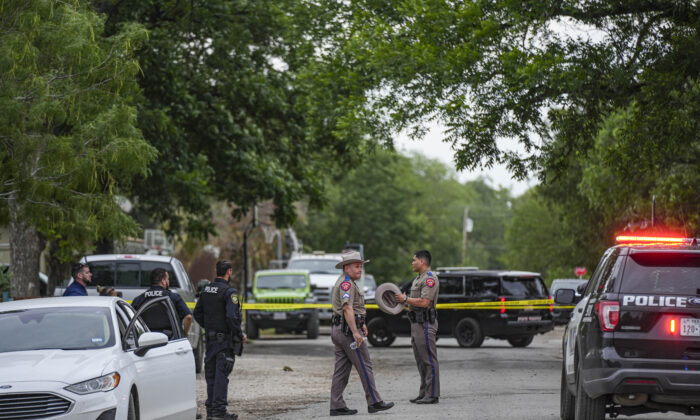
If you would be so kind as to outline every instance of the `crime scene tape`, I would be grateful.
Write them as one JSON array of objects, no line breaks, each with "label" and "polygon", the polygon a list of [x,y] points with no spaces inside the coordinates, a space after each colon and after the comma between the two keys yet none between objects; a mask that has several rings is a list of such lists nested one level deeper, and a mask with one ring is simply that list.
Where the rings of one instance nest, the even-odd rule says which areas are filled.
[{"label": "crime scene tape", "polygon": [[[576,306],[570,305],[555,305],[551,299],[543,299],[539,300],[513,301],[472,302],[454,303],[438,303],[435,309],[442,310],[450,309],[457,310],[461,309],[482,310],[489,310],[500,309],[504,307],[507,309],[524,309],[528,310],[541,309],[549,309],[549,304],[554,309],[572,309]],[[332,304],[296,303],[242,303],[242,310],[278,311],[282,310],[321,309],[332,309]],[[379,309],[378,305],[374,304],[365,304],[366,309]],[[195,309],[196,302],[185,302],[190,309]]]}]

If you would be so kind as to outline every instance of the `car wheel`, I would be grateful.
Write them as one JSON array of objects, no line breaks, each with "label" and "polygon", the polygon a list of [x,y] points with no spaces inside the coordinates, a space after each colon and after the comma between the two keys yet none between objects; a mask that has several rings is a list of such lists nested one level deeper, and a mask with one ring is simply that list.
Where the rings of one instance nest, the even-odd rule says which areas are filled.
[{"label": "car wheel", "polygon": [[195,363],[195,369],[196,373],[201,373],[203,364],[204,354],[204,341],[200,335],[197,345],[197,348],[193,352]]},{"label": "car wheel", "polygon": [[132,391],[129,396],[129,401],[127,415],[127,420],[137,420],[138,418],[135,396],[134,397],[134,392]]},{"label": "car wheel", "polygon": [[367,324],[368,334],[367,340],[375,347],[388,347],[394,342],[396,338],[392,332],[388,329],[386,321],[380,318],[374,318]]},{"label": "car wheel", "polygon": [[319,335],[320,324],[318,316],[318,313],[314,311],[310,317],[308,321],[307,328],[307,339],[317,339]]},{"label": "car wheel", "polygon": [[472,348],[480,347],[484,340],[484,337],[479,324],[477,321],[471,318],[464,318],[458,322],[455,328],[454,335],[461,347]]},{"label": "car wheel", "polygon": [[255,324],[250,318],[248,318],[246,324],[246,333],[249,339],[257,339],[259,336],[259,329]]},{"label": "car wheel", "polygon": [[534,338],[534,336],[525,336],[521,337],[512,337],[507,339],[508,342],[514,347],[526,347],[530,344],[531,344]]},{"label": "car wheel", "polygon": [[582,385],[583,384],[581,363],[579,363],[579,367],[577,371],[577,393],[575,401],[575,420],[605,420],[606,397],[602,396],[597,398],[590,398],[586,393]]},{"label": "car wheel", "polygon": [[571,393],[568,388],[566,378],[566,374],[564,364],[562,364],[561,384],[560,395],[560,414],[561,420],[574,420],[575,410],[575,397]]}]

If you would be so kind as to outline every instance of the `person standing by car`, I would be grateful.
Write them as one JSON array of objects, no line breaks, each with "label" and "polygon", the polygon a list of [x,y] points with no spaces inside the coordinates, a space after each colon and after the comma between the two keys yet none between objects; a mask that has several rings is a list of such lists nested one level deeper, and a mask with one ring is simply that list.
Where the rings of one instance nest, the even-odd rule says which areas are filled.
[{"label": "person standing by car", "polygon": [[367,346],[363,337],[367,335],[367,328],[364,324],[364,319],[366,312],[363,295],[355,281],[361,278],[363,264],[370,261],[363,261],[359,252],[346,250],[342,255],[342,260],[335,267],[344,271],[336,282],[332,294],[332,332],[331,336],[335,349],[335,367],[332,381],[330,411],[330,416],[351,415],[356,414],[357,410],[347,408],[342,395],[348,381],[352,366],[356,369],[360,377],[365,392],[369,414],[389,409],[395,405],[391,402],[387,403],[382,400],[376,389],[371,362]]},{"label": "person standing by car", "polygon": [[[205,403],[208,420],[238,419],[236,414],[226,412],[228,387],[228,377],[233,368],[235,360],[235,352],[234,345],[239,346],[247,342],[247,337],[242,331],[239,299],[236,289],[228,285],[232,272],[232,264],[226,260],[221,260],[216,263],[216,277],[214,281],[203,288],[194,310],[195,320],[206,329],[206,340],[205,376],[207,387],[207,399]],[[242,350],[237,350],[239,356]]]},{"label": "person standing by car", "polygon": [[419,250],[414,256],[412,262],[413,271],[418,273],[411,286],[410,296],[396,292],[395,297],[397,301],[409,305],[409,319],[411,323],[411,338],[412,346],[419,372],[421,383],[418,397],[410,400],[411,403],[424,404],[434,404],[439,402],[440,389],[439,374],[439,367],[436,348],[436,336],[438,328],[436,305],[439,289],[439,280],[436,274],[430,270],[431,254],[426,250]]},{"label": "person standing by car", "polygon": [[87,264],[78,263],[73,266],[72,275],[74,280],[66,289],[63,294],[63,296],[87,296],[86,285],[91,283],[92,275],[90,268]]},{"label": "person standing by car", "polygon": [[[189,333],[189,330],[192,323],[192,314],[184,301],[177,293],[171,292],[168,288],[170,285],[169,278],[169,274],[164,268],[154,268],[150,274],[150,281],[151,287],[133,300],[132,306],[137,310],[145,303],[149,300],[166,296],[169,297],[176,309],[179,317],[183,324],[185,336]],[[170,337],[172,336],[171,325],[166,313],[161,310],[161,308],[154,307],[145,311],[143,315],[145,321],[149,328],[153,331],[163,332]]]}]

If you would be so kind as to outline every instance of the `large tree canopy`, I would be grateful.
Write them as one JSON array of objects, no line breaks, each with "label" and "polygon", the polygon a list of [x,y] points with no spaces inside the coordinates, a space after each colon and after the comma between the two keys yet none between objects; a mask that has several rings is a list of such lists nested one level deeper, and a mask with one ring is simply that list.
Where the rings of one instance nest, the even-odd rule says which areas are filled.
[{"label": "large tree canopy", "polygon": [[[150,168],[149,177],[138,179],[133,190],[138,210],[159,222],[172,233],[186,231],[197,236],[213,231],[209,207],[213,200],[235,203],[237,212],[244,214],[256,202],[274,200],[277,224],[285,225],[295,219],[294,202],[307,197],[315,206],[321,199],[321,177],[338,163],[346,162],[363,153],[363,138],[349,136],[340,141],[327,129],[310,130],[305,121],[309,109],[315,105],[303,97],[311,91],[304,90],[297,76],[313,57],[313,41],[326,31],[319,21],[327,12],[311,4],[295,1],[248,1],[200,0],[192,2],[127,0],[96,2],[97,9],[109,15],[108,23],[114,31],[124,22],[137,21],[150,30],[149,42],[137,53],[143,71],[140,81],[144,98],[140,106],[139,124],[147,140],[160,151],[160,160]],[[331,119],[332,109],[326,109],[326,119]],[[334,95],[331,87],[324,94]]]},{"label": "large tree canopy", "polygon": [[12,291],[14,296],[38,295],[39,255],[42,249],[42,239],[54,240],[57,244],[55,251],[62,259],[71,259],[75,250],[82,250],[101,238],[114,239],[139,232],[135,222],[118,207],[114,196],[127,189],[129,180],[137,174],[145,174],[146,165],[155,155],[155,150],[145,142],[136,126],[136,110],[130,105],[139,64],[132,58],[133,51],[147,36],[139,25],[125,25],[110,37],[103,37],[103,19],[79,1],[18,0],[2,2],[0,17],[0,224],[10,226],[11,258],[13,277]]},{"label": "large tree canopy", "polygon": [[[697,2],[656,0],[632,1],[534,0],[530,1],[484,0],[467,2],[447,0],[415,0],[393,1],[362,0],[342,3],[345,7],[338,33],[325,50],[321,60],[330,75],[349,74],[364,91],[352,97],[345,118],[371,125],[371,133],[391,142],[391,133],[405,128],[420,138],[428,120],[438,119],[446,126],[445,139],[454,145],[457,167],[470,169],[499,162],[507,164],[514,175],[521,177],[534,170],[546,183],[556,182],[570,170],[573,160],[588,158],[596,143],[602,125],[623,111],[626,119],[615,136],[615,147],[603,158],[616,176],[631,176],[653,169],[651,184],[637,194],[626,194],[622,207],[638,209],[633,215],[639,218],[644,210],[635,200],[647,200],[653,191],[669,204],[668,218],[689,221],[700,205],[700,200],[691,187],[697,184],[698,138],[698,89],[700,66],[700,15]],[[635,160],[634,169],[617,159],[618,153]],[[697,230],[697,220],[689,227]]]}]

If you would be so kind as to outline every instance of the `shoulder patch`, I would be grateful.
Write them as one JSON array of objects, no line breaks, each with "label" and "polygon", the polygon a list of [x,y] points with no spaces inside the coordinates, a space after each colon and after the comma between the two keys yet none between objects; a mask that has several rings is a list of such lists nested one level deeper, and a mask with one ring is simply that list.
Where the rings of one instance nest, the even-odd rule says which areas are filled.
[{"label": "shoulder patch", "polygon": [[427,273],[429,277],[432,277],[433,276],[432,272],[429,272]]},{"label": "shoulder patch", "polygon": [[351,282],[349,281],[343,281],[340,286],[343,291],[348,291],[351,287]]},{"label": "shoulder patch", "polygon": [[426,280],[426,285],[431,288],[435,286],[435,280],[431,277]]},{"label": "shoulder patch", "polygon": [[238,304],[239,300],[238,302],[238,296],[235,294],[231,294],[231,299],[232,303],[237,304]]},{"label": "shoulder patch", "polygon": [[350,298],[350,294],[348,293],[346,293],[342,295],[342,299],[346,299]]}]

